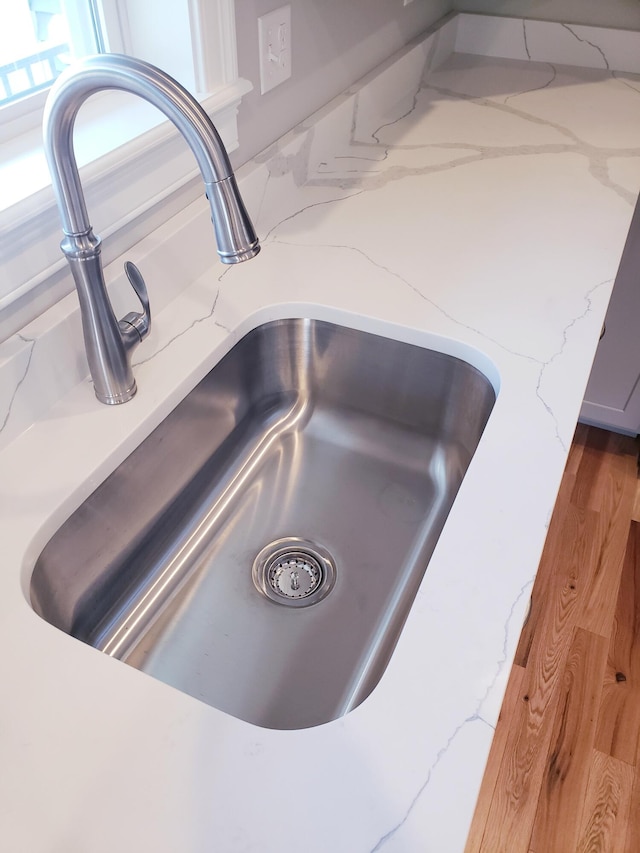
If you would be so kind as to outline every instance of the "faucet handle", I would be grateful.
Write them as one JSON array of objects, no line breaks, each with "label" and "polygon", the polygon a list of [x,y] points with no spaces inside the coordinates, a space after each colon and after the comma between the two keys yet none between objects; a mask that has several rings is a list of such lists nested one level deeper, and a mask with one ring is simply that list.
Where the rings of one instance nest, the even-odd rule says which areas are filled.
[{"label": "faucet handle", "polygon": [[118,323],[126,346],[132,347],[143,340],[150,333],[151,319],[150,306],[147,288],[141,273],[134,263],[127,261],[124,266],[125,271],[130,283],[139,299],[142,306],[142,313],[130,312]]}]

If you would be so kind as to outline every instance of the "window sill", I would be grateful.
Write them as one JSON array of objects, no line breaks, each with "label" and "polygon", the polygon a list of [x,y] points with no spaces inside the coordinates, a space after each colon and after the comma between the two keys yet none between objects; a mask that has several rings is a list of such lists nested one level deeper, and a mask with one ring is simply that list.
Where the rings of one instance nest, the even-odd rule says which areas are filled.
[{"label": "window sill", "polygon": [[[100,237],[109,238],[102,247],[105,264],[120,255],[194,199],[201,190],[195,180],[198,170],[191,152],[174,127],[157,111],[138,99],[110,92],[92,98],[79,114],[74,143],[91,221]],[[0,145],[0,185],[3,189],[0,205],[0,340],[4,340],[71,290],[72,282],[59,248],[61,229],[38,128]],[[252,84],[241,78],[213,93],[199,99],[214,122],[228,150],[238,148],[237,112],[242,96],[252,89]]]}]

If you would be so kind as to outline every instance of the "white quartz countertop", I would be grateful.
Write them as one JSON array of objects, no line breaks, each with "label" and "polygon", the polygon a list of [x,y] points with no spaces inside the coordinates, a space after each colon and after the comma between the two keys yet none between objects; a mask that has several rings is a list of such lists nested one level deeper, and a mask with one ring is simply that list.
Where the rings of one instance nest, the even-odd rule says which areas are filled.
[{"label": "white quartz countertop", "polygon": [[[0,682],[0,848],[18,853],[164,851],[410,853],[461,853],[592,360],[640,184],[640,78],[607,62],[599,68],[572,68],[554,59],[534,62],[535,25],[512,24],[524,36],[522,60],[448,53],[472,40],[473,19],[450,22],[344,95],[240,172],[240,183],[264,246],[255,261],[225,270],[217,264],[205,205],[196,202],[131,253],[147,278],[155,314],[152,336],[134,353],[139,393],[130,404],[112,409],[98,404],[86,379],[76,301],[73,295],[4,345],[0,421],[6,444],[0,455]],[[41,548],[63,520],[209,370],[242,334],[267,319],[291,316],[328,319],[460,355],[487,373],[498,392],[496,405],[435,551],[387,671],[369,698],[349,715],[326,725],[299,731],[271,731],[237,720],[72,639],[38,618],[28,603],[30,573]],[[557,24],[558,43],[585,48],[585,37]],[[119,263],[107,270],[117,306],[124,298]]]}]

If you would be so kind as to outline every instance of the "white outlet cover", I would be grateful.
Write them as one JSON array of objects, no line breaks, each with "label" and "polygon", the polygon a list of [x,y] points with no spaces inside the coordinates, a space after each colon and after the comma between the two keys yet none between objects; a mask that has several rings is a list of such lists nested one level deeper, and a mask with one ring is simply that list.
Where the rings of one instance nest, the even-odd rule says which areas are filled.
[{"label": "white outlet cover", "polygon": [[291,5],[287,4],[258,18],[261,93],[264,94],[291,77]]}]

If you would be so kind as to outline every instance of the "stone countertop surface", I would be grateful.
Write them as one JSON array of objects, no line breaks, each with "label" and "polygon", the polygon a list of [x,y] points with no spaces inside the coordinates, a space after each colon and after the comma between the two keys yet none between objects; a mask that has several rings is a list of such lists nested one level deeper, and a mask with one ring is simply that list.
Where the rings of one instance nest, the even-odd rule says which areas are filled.
[{"label": "stone countertop surface", "polygon": [[[70,296],[5,345],[1,426],[6,438],[0,457],[0,613],[2,700],[0,704],[0,835],[3,849],[28,853],[128,851],[394,852],[462,853],[522,622],[640,183],[640,78],[632,72],[531,60],[532,35],[522,59],[459,53],[459,20],[453,18],[340,97],[240,172],[240,183],[264,246],[253,262],[226,269],[218,266],[205,203],[196,202],[137,246],[132,256],[146,275],[155,312],[153,334],[134,354],[139,393],[131,403],[113,409],[97,404],[86,376],[76,300]],[[62,634],[29,608],[29,578],[40,549],[71,511],[107,476],[246,331],[267,320],[290,316],[324,318],[461,356],[486,373],[498,392],[496,405],[434,553],[389,666],[366,702],[333,723],[298,731],[266,730],[231,717]],[[120,263],[106,269],[118,314],[127,299]]]}]

